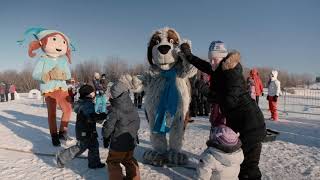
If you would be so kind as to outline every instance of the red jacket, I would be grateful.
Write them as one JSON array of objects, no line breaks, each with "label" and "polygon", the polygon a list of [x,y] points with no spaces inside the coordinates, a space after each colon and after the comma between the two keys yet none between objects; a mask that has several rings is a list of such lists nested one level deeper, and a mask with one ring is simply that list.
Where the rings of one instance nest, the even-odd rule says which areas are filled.
[{"label": "red jacket", "polygon": [[9,91],[10,93],[14,93],[16,90],[16,86],[15,85],[11,85],[9,89]]},{"label": "red jacket", "polygon": [[260,79],[258,71],[256,69],[252,69],[250,72],[250,76],[254,81],[255,86],[255,90],[256,96],[261,96],[261,95],[263,92],[263,85],[261,79]]}]

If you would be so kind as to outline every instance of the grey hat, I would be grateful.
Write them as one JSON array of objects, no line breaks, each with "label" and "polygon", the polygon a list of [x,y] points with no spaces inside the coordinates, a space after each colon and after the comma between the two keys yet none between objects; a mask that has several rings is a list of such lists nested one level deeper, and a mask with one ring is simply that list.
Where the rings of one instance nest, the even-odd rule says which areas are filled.
[{"label": "grey hat", "polygon": [[114,99],[120,96],[123,92],[127,92],[129,90],[127,86],[123,83],[119,81],[118,81],[112,85],[110,89],[110,92],[113,99]]}]

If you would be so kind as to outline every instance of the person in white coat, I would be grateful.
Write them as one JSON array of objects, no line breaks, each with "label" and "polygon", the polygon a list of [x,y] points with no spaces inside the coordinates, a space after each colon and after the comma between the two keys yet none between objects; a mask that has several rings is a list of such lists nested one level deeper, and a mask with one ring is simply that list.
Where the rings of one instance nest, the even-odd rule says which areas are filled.
[{"label": "person in white coat", "polygon": [[199,162],[197,169],[197,174],[195,178],[201,180],[234,180],[238,179],[238,177],[240,170],[240,165],[244,159],[243,152],[241,148],[242,143],[239,138],[239,133],[235,133],[232,129],[224,125],[219,125],[211,128],[210,134],[210,138],[207,142],[207,149],[201,154]]},{"label": "person in white coat", "polygon": [[279,95],[280,97],[281,91],[281,84],[279,80],[277,79],[278,75],[278,73],[276,70],[272,70],[272,71],[270,74],[270,79],[268,83],[268,94],[267,99],[269,103],[269,109],[271,113],[271,120],[276,121],[278,120],[277,103]]}]

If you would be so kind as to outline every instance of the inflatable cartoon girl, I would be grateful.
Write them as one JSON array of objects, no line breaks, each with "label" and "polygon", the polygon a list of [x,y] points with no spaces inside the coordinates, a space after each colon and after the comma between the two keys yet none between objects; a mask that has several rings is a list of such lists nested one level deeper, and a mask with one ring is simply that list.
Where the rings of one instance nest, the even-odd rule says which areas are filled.
[{"label": "inflatable cartoon girl", "polygon": [[[71,74],[68,66],[71,62],[71,50],[72,46],[69,39],[66,35],[59,31],[40,28],[31,28],[25,32],[25,36],[32,34],[35,40],[30,43],[28,53],[31,58],[36,56],[35,50],[42,50],[43,54],[39,58],[32,75],[35,80],[39,81],[40,85],[40,90],[46,101],[48,113],[48,122],[53,146],[60,146],[60,140],[68,140],[69,138],[67,134],[68,128],[68,123],[72,112],[71,99],[68,93],[68,87],[65,81],[71,79]],[[62,111],[62,116],[59,131],[57,130],[56,115],[57,104],[59,105]]]}]

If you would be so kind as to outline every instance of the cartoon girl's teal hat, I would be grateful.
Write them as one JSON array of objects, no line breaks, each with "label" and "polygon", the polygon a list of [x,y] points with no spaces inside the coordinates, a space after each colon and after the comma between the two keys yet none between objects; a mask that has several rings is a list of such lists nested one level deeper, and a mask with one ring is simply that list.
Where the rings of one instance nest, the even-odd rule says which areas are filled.
[{"label": "cartoon girl's teal hat", "polygon": [[74,46],[71,42],[69,38],[63,33],[59,31],[55,30],[51,30],[39,27],[34,27],[26,30],[24,34],[24,39],[17,41],[17,43],[21,45],[25,42],[27,38],[30,38],[30,36],[36,39],[36,40],[40,40],[46,36],[53,33],[58,33],[63,35],[66,39],[72,51],[75,51],[75,47]]}]

